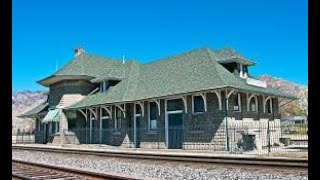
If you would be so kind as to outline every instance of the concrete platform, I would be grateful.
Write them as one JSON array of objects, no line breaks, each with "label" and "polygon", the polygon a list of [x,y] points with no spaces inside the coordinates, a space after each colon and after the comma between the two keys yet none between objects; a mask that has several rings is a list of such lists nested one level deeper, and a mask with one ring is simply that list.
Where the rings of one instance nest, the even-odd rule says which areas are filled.
[{"label": "concrete platform", "polygon": [[39,144],[12,144],[12,149],[20,149],[18,148],[27,149],[36,149],[47,150],[67,150],[71,152],[77,152],[75,151],[90,153],[90,152],[94,153],[98,153],[106,155],[111,154],[141,155],[153,156],[170,157],[179,157],[209,159],[223,159],[246,160],[253,160],[268,161],[291,162],[296,161],[307,163],[308,158],[284,157],[274,157],[262,156],[251,154],[231,154],[230,152],[222,151],[197,150],[192,150],[170,149],[153,149],[131,148],[124,148],[105,145],[96,145],[92,144],[88,145],[80,144],[82,145],[65,145],[59,146]]}]

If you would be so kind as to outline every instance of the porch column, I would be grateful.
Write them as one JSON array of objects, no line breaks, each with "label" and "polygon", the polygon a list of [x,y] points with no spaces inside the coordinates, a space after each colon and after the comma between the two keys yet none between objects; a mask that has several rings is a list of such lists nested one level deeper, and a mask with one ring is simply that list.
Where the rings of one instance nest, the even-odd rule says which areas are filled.
[{"label": "porch column", "polygon": [[59,109],[60,113],[59,112],[60,116],[59,128],[60,138],[60,143],[61,145],[66,143],[66,140],[65,133],[69,132],[68,131],[68,123],[67,118],[65,114],[62,109]]}]

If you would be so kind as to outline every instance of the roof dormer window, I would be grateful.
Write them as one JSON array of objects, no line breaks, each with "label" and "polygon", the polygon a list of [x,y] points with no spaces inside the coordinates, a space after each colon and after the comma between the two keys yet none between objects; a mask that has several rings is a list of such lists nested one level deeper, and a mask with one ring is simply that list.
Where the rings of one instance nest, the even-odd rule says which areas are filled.
[{"label": "roof dormer window", "polygon": [[239,64],[238,62],[237,67],[239,74],[239,76],[242,78],[247,78],[248,70],[247,66],[242,64]]},{"label": "roof dormer window", "polygon": [[106,92],[107,86],[106,81],[104,81],[100,83],[100,92],[103,93],[101,92]]}]

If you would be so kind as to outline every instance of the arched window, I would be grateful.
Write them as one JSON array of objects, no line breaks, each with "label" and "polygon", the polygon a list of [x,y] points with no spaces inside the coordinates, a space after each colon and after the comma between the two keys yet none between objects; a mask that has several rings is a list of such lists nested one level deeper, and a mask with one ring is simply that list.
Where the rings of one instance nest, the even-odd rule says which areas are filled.
[{"label": "arched window", "polygon": [[265,107],[266,113],[272,113],[272,103],[271,99],[268,99],[265,104]]},{"label": "arched window", "polygon": [[193,96],[193,113],[198,113],[203,112],[205,111],[205,107],[203,98],[199,95],[200,96]]},{"label": "arched window", "polygon": [[249,104],[250,110],[252,112],[258,112],[258,103],[256,95],[255,97],[252,97]]},{"label": "arched window", "polygon": [[233,98],[234,104],[234,111],[241,111],[241,100],[240,93],[236,93],[233,97],[235,98]]}]

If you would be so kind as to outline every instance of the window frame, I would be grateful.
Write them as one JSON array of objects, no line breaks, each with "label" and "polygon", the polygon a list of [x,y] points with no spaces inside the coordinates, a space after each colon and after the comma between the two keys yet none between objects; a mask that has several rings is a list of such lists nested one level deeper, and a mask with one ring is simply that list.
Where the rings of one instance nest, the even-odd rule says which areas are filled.
[{"label": "window frame", "polygon": [[[259,105],[258,98],[257,96],[254,96],[250,99],[249,104],[249,111],[253,113],[258,113],[259,109]],[[255,109],[253,112],[252,107],[252,105],[251,107],[252,100],[255,104]]]},{"label": "window frame", "polygon": [[106,92],[106,86],[107,82],[105,81],[103,81],[99,83],[100,93]]},{"label": "window frame", "polygon": [[[267,106],[264,108],[266,108],[266,113],[271,114],[273,113],[273,108],[272,110],[273,107],[272,102],[272,98],[268,98],[270,99],[267,99],[265,106]],[[267,108],[266,107],[268,107],[269,107],[270,113]],[[268,102],[269,100],[269,104]]]},{"label": "window frame", "polygon": [[[205,101],[201,95],[192,95],[192,113],[195,114],[204,114],[202,113],[206,112]],[[196,108],[195,103],[195,102],[194,98],[199,96],[202,100],[203,104],[203,111],[195,112],[195,106]]]},{"label": "window frame", "polygon": [[[236,107],[235,104],[235,102],[233,102],[234,104],[233,105],[233,111],[236,112],[241,112],[242,111],[241,104],[241,94],[240,93],[236,93],[238,105],[238,110],[235,110],[234,106],[235,107]],[[234,97],[233,100],[235,99]]]}]

